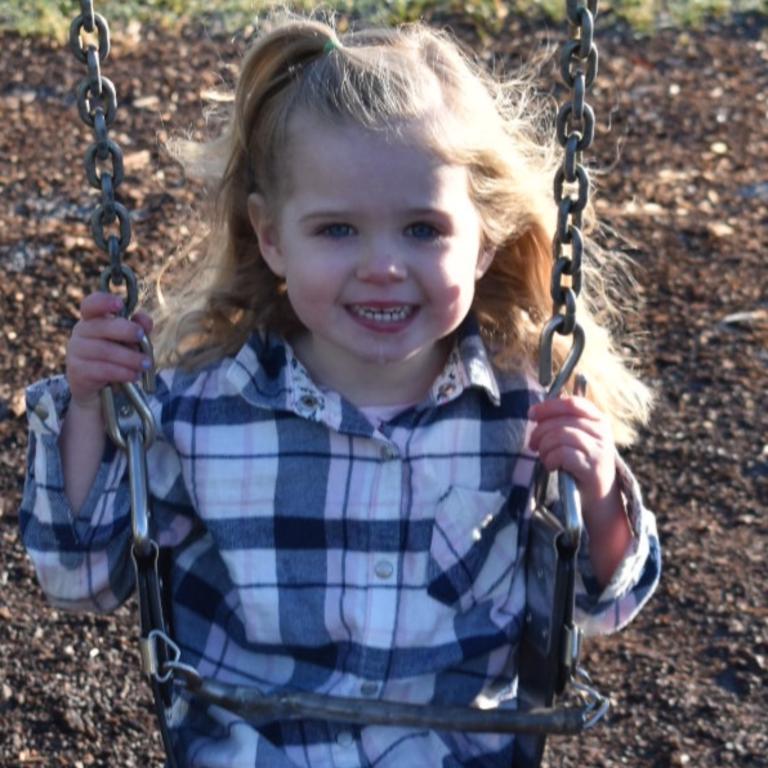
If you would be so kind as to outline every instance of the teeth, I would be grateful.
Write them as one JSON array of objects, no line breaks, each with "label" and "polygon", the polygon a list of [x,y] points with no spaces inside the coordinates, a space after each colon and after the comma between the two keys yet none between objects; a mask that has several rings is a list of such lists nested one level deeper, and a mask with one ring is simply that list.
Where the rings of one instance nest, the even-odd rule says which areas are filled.
[{"label": "teeth", "polygon": [[352,311],[357,315],[363,318],[377,322],[384,323],[391,323],[400,322],[404,320],[412,314],[413,308],[409,306],[404,306],[385,310],[369,308],[362,306],[353,306]]}]

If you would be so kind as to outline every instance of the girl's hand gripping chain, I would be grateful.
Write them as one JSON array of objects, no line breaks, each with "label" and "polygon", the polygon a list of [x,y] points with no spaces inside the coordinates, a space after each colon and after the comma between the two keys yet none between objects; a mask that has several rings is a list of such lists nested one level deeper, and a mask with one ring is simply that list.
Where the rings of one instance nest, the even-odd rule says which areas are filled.
[{"label": "girl's hand gripping chain", "polygon": [[532,407],[530,416],[537,424],[531,436],[531,449],[538,452],[542,465],[549,471],[563,470],[572,475],[578,485],[584,510],[591,510],[600,505],[610,494],[616,483],[615,447],[608,419],[585,397],[567,396],[560,398],[547,400]]},{"label": "girl's hand gripping chain", "polygon": [[151,362],[136,346],[143,336],[152,331],[152,320],[146,313],[137,313],[130,320],[119,315],[123,307],[123,300],[118,296],[103,292],[96,292],[86,297],[81,304],[81,319],[75,326],[67,348],[66,363],[66,374],[69,384],[73,403],[86,410],[100,410],[99,392],[106,384],[135,381],[150,367]]},{"label": "girl's hand gripping chain", "polygon": [[136,347],[143,334],[149,334],[152,329],[152,319],[144,313],[138,313],[130,320],[121,316],[124,301],[118,296],[98,291],[86,297],[81,304],[81,318],[74,328],[67,348],[66,373],[72,399],[64,421],[59,442],[64,474],[65,492],[75,513],[84,502],[95,477],[102,456],[105,434],[99,393],[106,384],[136,381],[151,363]]},{"label": "girl's hand gripping chain", "polygon": [[581,497],[584,520],[589,536],[591,558],[597,579],[603,585],[607,584],[625,553],[632,536],[619,488],[616,467],[616,451],[611,428],[607,418],[588,398],[577,396],[567,396],[541,402],[531,408],[530,418],[537,423],[531,435],[530,448],[537,452],[544,467],[549,471],[561,470],[570,474],[576,481]]}]

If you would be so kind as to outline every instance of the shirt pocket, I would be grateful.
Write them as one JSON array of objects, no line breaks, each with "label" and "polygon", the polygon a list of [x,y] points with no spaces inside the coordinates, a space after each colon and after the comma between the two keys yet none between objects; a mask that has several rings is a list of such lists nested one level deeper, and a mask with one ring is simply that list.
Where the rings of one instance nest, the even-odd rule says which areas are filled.
[{"label": "shirt pocket", "polygon": [[453,487],[437,502],[427,567],[427,588],[429,596],[442,603],[465,611],[477,603],[493,597],[508,584],[518,555],[518,522],[510,512],[506,496],[499,491],[482,491]]}]

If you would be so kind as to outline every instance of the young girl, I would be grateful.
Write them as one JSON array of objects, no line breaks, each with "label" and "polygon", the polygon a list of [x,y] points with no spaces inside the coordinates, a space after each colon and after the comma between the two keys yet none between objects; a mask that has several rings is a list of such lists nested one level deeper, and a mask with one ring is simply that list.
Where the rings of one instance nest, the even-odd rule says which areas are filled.
[{"label": "young girl", "polygon": [[[579,621],[590,632],[614,631],[633,617],[655,588],[661,564],[654,520],[615,449],[647,415],[648,393],[625,366],[587,301],[578,310],[589,341],[582,365],[595,401],[575,396],[546,401],[532,372],[539,331],[551,311],[548,287],[555,215],[551,192],[553,151],[537,138],[525,89],[491,81],[444,35],[418,25],[338,36],[325,24],[292,19],[258,40],[244,61],[230,122],[220,139],[204,147],[185,146],[187,157],[215,181],[216,203],[202,263],[166,301],[157,326],[161,373],[151,402],[160,434],[149,453],[149,483],[159,544],[172,550],[172,617],[182,660],[204,676],[274,692],[283,689],[398,702],[514,706],[525,591],[524,567],[534,461],[571,472],[580,488],[586,526],[578,585]],[[124,319],[119,298],[98,292],[85,299],[67,351],[66,376],[37,383],[29,389],[30,462],[22,515],[23,537],[49,599],[64,609],[110,611],[127,599],[133,587],[126,457],[105,440],[98,392],[107,383],[134,381],[148,364],[135,342],[153,326],[147,314]],[[313,721],[252,723],[177,690],[172,712],[175,753],[184,766],[509,766],[514,738]]]}]

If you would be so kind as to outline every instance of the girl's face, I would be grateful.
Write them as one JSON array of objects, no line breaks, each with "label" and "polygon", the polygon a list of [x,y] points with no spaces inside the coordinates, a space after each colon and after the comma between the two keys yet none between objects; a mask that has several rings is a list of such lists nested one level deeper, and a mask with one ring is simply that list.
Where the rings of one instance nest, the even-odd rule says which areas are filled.
[{"label": "girl's face", "polygon": [[468,177],[465,167],[447,165],[422,146],[346,124],[330,124],[302,116],[292,120],[286,197],[275,218],[270,220],[262,197],[251,195],[248,207],[264,258],[274,273],[286,280],[288,299],[307,332],[293,341],[297,355],[319,383],[339,391],[358,405],[414,402],[424,396],[444,364],[448,349],[445,341],[466,316],[472,304],[476,281],[489,266],[491,258],[481,252],[481,220],[468,194]]}]

